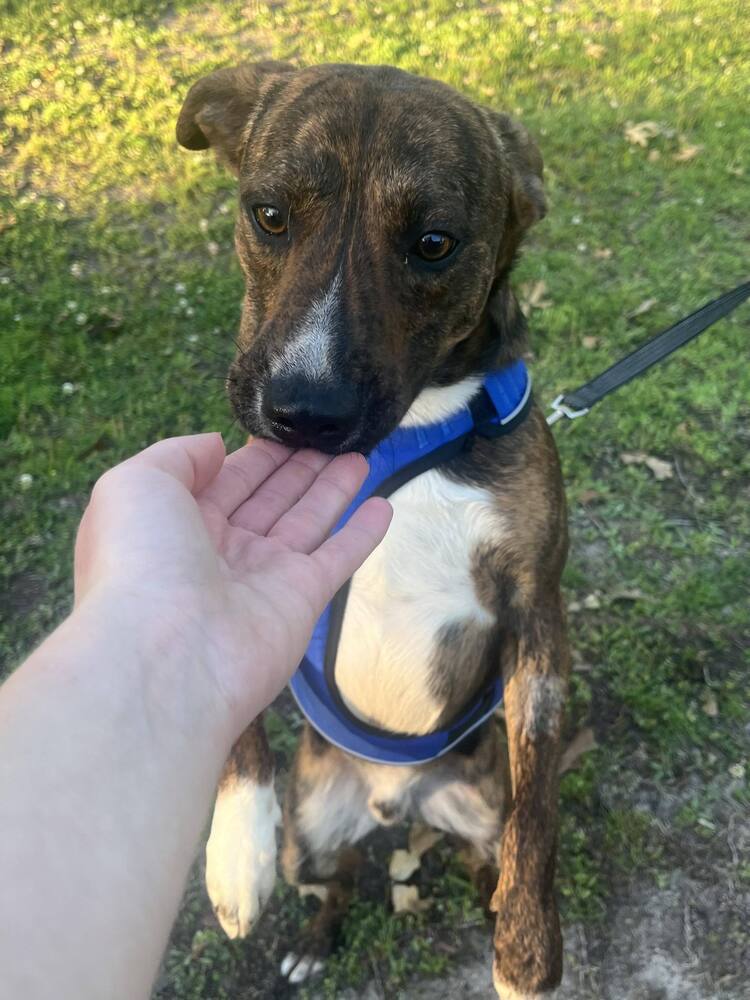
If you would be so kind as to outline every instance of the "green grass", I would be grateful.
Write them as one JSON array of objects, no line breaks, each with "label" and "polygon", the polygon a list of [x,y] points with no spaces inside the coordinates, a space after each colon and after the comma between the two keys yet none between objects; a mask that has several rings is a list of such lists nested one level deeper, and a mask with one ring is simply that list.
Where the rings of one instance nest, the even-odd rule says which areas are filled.
[{"label": "green grass", "polygon": [[[234,183],[210,158],[178,150],[172,136],[181,98],[195,79],[216,66],[267,55],[305,62],[343,60],[386,62],[441,78],[476,99],[516,113],[538,137],[546,158],[550,216],[533,234],[517,274],[517,286],[543,279],[550,306],[531,313],[537,396],[542,401],[594,374],[650,334],[748,276],[750,228],[750,55],[741,5],[725,0],[484,4],[466,1],[215,4],[72,0],[50,6],[36,1],[0,10],[3,68],[0,84],[0,442],[0,545],[2,670],[8,671],[70,607],[71,540],[89,488],[105,468],[161,435],[218,428],[240,442],[218,379],[232,350],[242,285],[232,254]],[[571,505],[572,552],[566,578],[570,601],[597,593],[599,605],[570,615],[577,662],[570,730],[593,723],[601,747],[564,779],[560,889],[566,920],[597,920],[621,881],[705,857],[704,841],[722,827],[726,800],[747,808],[750,531],[750,374],[747,306],[665,365],[596,409],[583,421],[556,429]],[[420,918],[390,918],[382,900],[361,898],[344,928],[349,950],[329,970],[329,989],[375,974],[364,957],[375,940],[375,970],[385,983],[397,983],[415,968],[436,971],[431,944],[457,917],[444,901]],[[167,999],[251,995],[250,945],[230,945],[213,928],[197,882],[188,895],[158,995]],[[675,478],[659,483],[644,466],[623,464],[621,452],[641,450],[674,463]],[[629,123],[657,121],[661,132],[643,149],[625,139]],[[278,752],[289,759],[295,730],[278,714],[271,734]],[[652,823],[639,801],[648,789],[676,807]],[[278,906],[290,934],[301,914],[282,891]],[[446,898],[463,907],[467,891],[450,881]],[[650,311],[631,321],[625,316],[648,297],[656,300]],[[674,159],[687,146],[702,147],[690,161]]]}]

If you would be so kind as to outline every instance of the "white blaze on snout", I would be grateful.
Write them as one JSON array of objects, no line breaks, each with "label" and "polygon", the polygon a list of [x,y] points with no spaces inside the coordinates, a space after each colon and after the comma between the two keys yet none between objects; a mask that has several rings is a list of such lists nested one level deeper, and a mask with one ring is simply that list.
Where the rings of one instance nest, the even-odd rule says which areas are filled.
[{"label": "white blaze on snout", "polygon": [[340,269],[323,295],[314,300],[298,329],[279,354],[271,359],[271,375],[301,376],[316,381],[328,381],[334,378],[336,360],[335,341],[336,319],[340,301],[341,275]]}]

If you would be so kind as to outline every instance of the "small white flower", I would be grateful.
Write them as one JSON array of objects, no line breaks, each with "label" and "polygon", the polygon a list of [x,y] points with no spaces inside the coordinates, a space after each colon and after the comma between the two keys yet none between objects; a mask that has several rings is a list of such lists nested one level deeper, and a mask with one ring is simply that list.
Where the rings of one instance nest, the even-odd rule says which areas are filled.
[{"label": "small white flower", "polygon": [[80,312],[76,314],[75,320],[78,325],[83,326],[87,322],[88,318],[87,314],[83,312]]},{"label": "small white flower", "polygon": [[218,243],[214,241],[210,241],[207,243],[207,247],[208,253],[212,256],[217,256],[219,252],[220,248]]},{"label": "small white flower", "polygon": [[179,295],[183,295],[186,291],[186,287],[184,283],[179,282],[174,285],[174,291]]},{"label": "small white flower", "polygon": [[6,275],[2,275],[4,276],[0,276],[0,284],[3,285],[9,285],[10,283],[10,277]]},{"label": "small white flower", "polygon": [[62,394],[66,396],[71,396],[75,392],[77,387],[73,383],[69,382],[64,382],[61,387]]},{"label": "small white flower", "polygon": [[33,482],[33,476],[28,473],[23,473],[18,476],[18,483],[19,487],[23,490],[28,490],[32,486]]},{"label": "small white flower", "polygon": [[37,89],[41,86],[42,82],[40,78],[34,78],[31,82],[31,84],[32,88]]},{"label": "small white flower", "polygon": [[20,322],[22,318],[20,314],[15,314],[13,318],[14,320],[14,322]]},{"label": "small white flower", "polygon": [[195,343],[199,341],[199,335],[195,333],[191,334],[187,337],[188,342],[193,343]]},{"label": "small white flower", "polygon": [[209,220],[204,218],[199,221],[199,230],[204,234],[208,231],[209,227]]},{"label": "small white flower", "polygon": [[108,295],[112,292],[110,287],[105,285],[101,287],[100,292],[103,295]]},{"label": "small white flower", "polygon": [[704,203],[704,198],[701,196],[699,196],[694,199],[694,203],[699,206],[702,206]]},{"label": "small white flower", "polygon": [[577,244],[577,250],[582,253],[586,252],[588,248],[586,243],[581,242]]},{"label": "small white flower", "polygon": [[56,204],[57,210],[62,211],[66,208],[66,204],[62,199],[58,199],[55,204]]},{"label": "small white flower", "polygon": [[227,215],[230,211],[233,205],[233,200],[227,200],[219,206],[218,212],[223,215]]},{"label": "small white flower", "polygon": [[85,68],[80,65],[76,67],[75,72],[76,76],[80,76],[79,77],[83,76],[85,72]]},{"label": "small white flower", "polygon": [[73,277],[80,278],[83,273],[83,265],[77,261],[72,263],[70,267],[70,272]]},{"label": "small white flower", "polygon": [[576,225],[580,225],[582,221],[582,217],[581,216],[576,214],[576,215],[572,216],[571,220],[572,224]]},{"label": "small white flower", "polygon": [[185,309],[189,306],[189,302],[187,298],[183,297],[181,297],[178,302],[178,304],[180,308]]},{"label": "small white flower", "polygon": [[68,300],[66,303],[66,309],[71,312],[77,309],[77,302],[73,300]]},{"label": "small white flower", "polygon": [[194,308],[190,306],[189,306],[185,308],[185,315],[188,317],[192,317],[194,314]]}]

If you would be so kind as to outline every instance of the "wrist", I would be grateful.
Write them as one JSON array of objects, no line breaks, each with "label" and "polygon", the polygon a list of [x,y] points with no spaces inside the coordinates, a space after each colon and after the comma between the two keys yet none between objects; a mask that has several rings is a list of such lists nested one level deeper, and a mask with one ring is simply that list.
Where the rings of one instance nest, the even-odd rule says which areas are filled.
[{"label": "wrist", "polygon": [[63,627],[77,645],[96,653],[114,693],[121,685],[136,694],[153,730],[166,726],[184,732],[190,740],[203,739],[221,746],[225,755],[236,737],[234,721],[235,709],[230,695],[222,689],[216,667],[217,651],[206,612],[192,595],[172,595],[169,601],[130,592],[126,587],[108,584],[93,588],[73,611]]}]

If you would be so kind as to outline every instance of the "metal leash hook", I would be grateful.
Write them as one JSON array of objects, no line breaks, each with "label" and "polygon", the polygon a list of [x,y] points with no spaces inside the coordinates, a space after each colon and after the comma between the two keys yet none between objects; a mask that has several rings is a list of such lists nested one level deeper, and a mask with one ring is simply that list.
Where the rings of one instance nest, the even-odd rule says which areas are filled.
[{"label": "metal leash hook", "polygon": [[563,402],[565,396],[561,394],[556,397],[551,404],[552,411],[546,419],[547,424],[551,426],[564,416],[571,420],[583,416],[589,412],[589,408],[585,408],[577,410],[573,410]]},{"label": "metal leash hook", "polygon": [[734,289],[721,295],[659,334],[644,343],[593,379],[568,394],[581,408],[573,409],[564,402],[565,395],[561,394],[551,403],[552,411],[547,418],[547,424],[552,425],[562,418],[575,419],[588,413],[590,408],[606,396],[640,375],[703,332],[750,297],[750,281],[746,281]]}]

